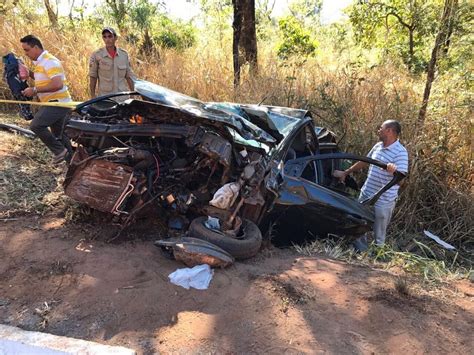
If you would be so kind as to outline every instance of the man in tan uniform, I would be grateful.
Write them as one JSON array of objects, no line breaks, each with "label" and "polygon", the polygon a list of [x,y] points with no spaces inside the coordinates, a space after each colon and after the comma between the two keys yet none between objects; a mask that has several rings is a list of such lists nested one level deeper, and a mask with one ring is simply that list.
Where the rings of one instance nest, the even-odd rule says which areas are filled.
[{"label": "man in tan uniform", "polygon": [[[90,58],[89,65],[90,93],[91,98],[107,94],[125,91],[134,91],[134,84],[133,80],[135,76],[131,68],[128,54],[125,50],[116,47],[117,35],[114,29],[107,27],[102,30],[102,36],[105,46],[99,49],[92,54]],[[127,97],[117,97],[118,100],[122,100]],[[96,94],[97,80],[98,82],[98,93]]]}]

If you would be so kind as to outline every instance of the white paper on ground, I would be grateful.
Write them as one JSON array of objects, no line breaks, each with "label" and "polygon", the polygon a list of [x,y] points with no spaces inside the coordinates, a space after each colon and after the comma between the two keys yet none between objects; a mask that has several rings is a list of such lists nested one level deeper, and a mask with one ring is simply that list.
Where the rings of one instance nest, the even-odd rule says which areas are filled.
[{"label": "white paper on ground", "polygon": [[188,289],[191,287],[201,290],[207,289],[209,285],[213,275],[213,271],[207,263],[202,265],[197,265],[192,268],[184,268],[178,269],[169,275],[170,282],[174,284]]},{"label": "white paper on ground", "polygon": [[451,250],[455,250],[455,247],[442,240],[437,236],[426,230],[424,230],[424,234],[428,237],[432,239],[442,246],[446,249]]}]

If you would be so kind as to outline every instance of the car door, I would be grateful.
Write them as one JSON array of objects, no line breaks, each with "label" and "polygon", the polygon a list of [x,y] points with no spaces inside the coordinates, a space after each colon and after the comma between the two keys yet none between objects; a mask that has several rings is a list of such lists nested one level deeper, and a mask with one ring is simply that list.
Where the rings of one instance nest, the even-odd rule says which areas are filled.
[{"label": "car door", "polygon": [[280,219],[287,219],[292,224],[318,235],[325,235],[329,233],[349,235],[359,235],[371,229],[374,221],[374,215],[373,206],[382,193],[405,177],[402,173],[396,171],[391,182],[384,187],[368,200],[360,202],[356,199],[342,192],[331,188],[323,183],[324,179],[319,170],[315,175],[317,179],[307,179],[304,172],[310,167],[315,167],[321,171],[323,164],[320,162],[330,160],[334,161],[341,160],[362,161],[386,169],[386,164],[366,157],[347,153],[330,153],[326,154],[316,154],[304,157],[288,160],[282,170],[282,182],[279,187],[278,197],[275,202],[275,210],[280,212]]}]

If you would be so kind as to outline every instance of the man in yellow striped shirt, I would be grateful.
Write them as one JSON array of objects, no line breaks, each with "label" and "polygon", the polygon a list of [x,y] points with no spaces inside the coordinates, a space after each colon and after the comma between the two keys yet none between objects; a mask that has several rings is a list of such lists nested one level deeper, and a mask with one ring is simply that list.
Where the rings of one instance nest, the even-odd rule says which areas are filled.
[{"label": "man in yellow striped shirt", "polygon": [[[32,97],[36,95],[41,102],[68,102],[72,100],[65,82],[66,78],[60,61],[43,48],[41,41],[35,35],[28,35],[20,39],[20,41],[25,53],[33,62],[34,66],[32,71],[30,71],[30,75],[34,80],[34,86],[29,87],[22,92],[26,97]],[[30,128],[54,154],[53,163],[56,164],[64,160],[68,154],[66,137],[60,138],[66,116],[71,110],[67,108],[55,107],[41,107],[31,122]]]}]

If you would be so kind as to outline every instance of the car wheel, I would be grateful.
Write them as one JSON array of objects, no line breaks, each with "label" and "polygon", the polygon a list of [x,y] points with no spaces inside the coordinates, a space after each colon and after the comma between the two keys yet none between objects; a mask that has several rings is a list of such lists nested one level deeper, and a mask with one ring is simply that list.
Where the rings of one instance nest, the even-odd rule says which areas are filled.
[{"label": "car wheel", "polygon": [[245,219],[242,220],[241,232],[239,233],[238,238],[231,237],[222,232],[218,232],[207,228],[204,223],[207,219],[207,217],[198,217],[191,222],[189,229],[189,236],[207,241],[221,248],[237,259],[246,259],[255,256],[259,251],[262,241],[262,237],[261,232],[256,224],[249,220]]}]

